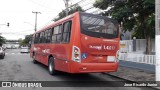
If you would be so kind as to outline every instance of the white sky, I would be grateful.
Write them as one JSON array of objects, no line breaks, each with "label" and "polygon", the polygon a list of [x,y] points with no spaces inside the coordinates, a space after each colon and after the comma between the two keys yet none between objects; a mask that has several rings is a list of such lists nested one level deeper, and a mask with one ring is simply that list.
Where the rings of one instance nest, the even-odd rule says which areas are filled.
[{"label": "white sky", "polygon": [[[58,15],[58,13],[64,9],[65,8],[64,1],[62,0],[1,0],[0,7],[0,24],[7,24],[8,21],[10,24],[10,26],[8,27],[4,25],[0,25],[0,33],[2,33],[2,37],[3,36],[7,39],[12,40],[21,38],[24,39],[24,36],[30,34],[34,32],[35,16],[36,15],[31,12],[33,11],[37,11],[42,13],[40,14],[38,14],[37,29],[40,28],[41,28],[49,22]],[[77,2],[81,0],[71,0],[72,4],[76,3]]]}]

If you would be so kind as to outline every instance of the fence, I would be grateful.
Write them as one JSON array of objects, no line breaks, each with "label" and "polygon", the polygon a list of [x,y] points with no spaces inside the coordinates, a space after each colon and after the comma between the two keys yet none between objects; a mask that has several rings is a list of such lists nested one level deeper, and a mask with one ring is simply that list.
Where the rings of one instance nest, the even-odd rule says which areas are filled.
[{"label": "fence", "polygon": [[[144,53],[146,49],[146,40],[144,39],[136,39],[136,51],[133,51],[133,40],[126,40],[120,41],[120,52],[125,53],[130,53],[135,52],[133,53],[139,52]],[[155,52],[155,40],[153,39],[151,40],[152,46],[152,52]]]},{"label": "fence", "polygon": [[120,52],[125,53],[129,52],[133,52],[133,40],[123,40],[125,41],[120,41]]},{"label": "fence", "polygon": [[119,60],[128,61],[140,63],[148,64],[155,65],[156,61],[155,63],[155,55],[147,55],[141,54],[127,53],[119,53]]}]

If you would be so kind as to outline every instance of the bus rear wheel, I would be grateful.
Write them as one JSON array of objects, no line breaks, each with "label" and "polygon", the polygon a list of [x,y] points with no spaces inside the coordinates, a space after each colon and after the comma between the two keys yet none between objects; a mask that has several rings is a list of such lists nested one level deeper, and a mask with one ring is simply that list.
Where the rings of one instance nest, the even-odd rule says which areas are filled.
[{"label": "bus rear wheel", "polygon": [[49,74],[53,75],[57,74],[57,70],[56,72],[55,67],[54,59],[55,58],[51,57],[50,56],[48,66]]}]

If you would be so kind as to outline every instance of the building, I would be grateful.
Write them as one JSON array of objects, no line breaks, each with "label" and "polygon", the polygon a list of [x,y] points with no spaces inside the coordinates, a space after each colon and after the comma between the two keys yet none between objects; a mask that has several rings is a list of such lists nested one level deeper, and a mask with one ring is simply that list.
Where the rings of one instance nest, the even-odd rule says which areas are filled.
[{"label": "building", "polygon": [[2,46],[5,48],[11,49],[18,48],[19,48],[20,44],[19,40],[6,40],[6,43]]}]

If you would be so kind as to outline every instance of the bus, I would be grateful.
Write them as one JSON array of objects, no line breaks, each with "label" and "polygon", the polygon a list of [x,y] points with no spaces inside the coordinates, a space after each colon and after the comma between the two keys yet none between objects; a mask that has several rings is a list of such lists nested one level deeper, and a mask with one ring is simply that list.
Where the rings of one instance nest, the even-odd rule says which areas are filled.
[{"label": "bus", "polygon": [[118,58],[119,45],[120,39],[119,30],[119,26],[118,22],[110,18],[103,16],[88,13],[80,12],[75,12],[75,13],[68,16],[62,19],[44,27],[44,28],[38,31],[33,34],[31,47],[30,52],[30,57],[32,58],[34,63],[40,62],[41,63],[47,66],[48,66],[48,70],[51,75],[53,75],[60,71],[70,73],[86,73],[107,72],[113,72],[117,71],[119,62],[117,58]]}]

